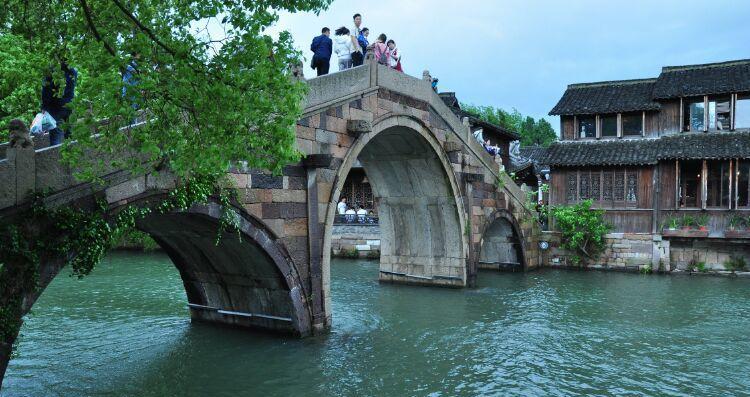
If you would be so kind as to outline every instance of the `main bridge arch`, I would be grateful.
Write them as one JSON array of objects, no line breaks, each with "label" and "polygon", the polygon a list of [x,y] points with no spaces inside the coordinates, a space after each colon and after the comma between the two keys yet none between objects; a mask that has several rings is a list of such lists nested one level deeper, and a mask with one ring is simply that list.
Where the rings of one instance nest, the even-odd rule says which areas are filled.
[{"label": "main bridge arch", "polygon": [[458,182],[447,155],[433,132],[420,120],[409,115],[390,114],[373,121],[371,131],[360,135],[351,146],[337,171],[326,215],[323,249],[323,275],[325,285],[329,285],[332,224],[336,213],[336,207],[347,175],[356,161],[360,161],[373,188],[373,195],[378,204],[381,234],[380,280],[410,283],[453,286],[466,286],[467,235],[463,232],[466,220]]}]

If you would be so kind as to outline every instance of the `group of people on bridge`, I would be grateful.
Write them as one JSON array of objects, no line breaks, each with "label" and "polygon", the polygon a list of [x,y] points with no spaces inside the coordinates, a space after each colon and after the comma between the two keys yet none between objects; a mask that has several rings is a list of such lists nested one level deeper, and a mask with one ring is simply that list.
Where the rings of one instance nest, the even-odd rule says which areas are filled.
[{"label": "group of people on bridge", "polygon": [[[68,121],[72,113],[70,105],[74,98],[78,79],[78,73],[77,69],[69,65],[66,59],[61,59],[60,64],[60,69],[62,73],[64,85],[59,84],[53,76],[54,70],[50,69],[43,80],[41,88],[41,103],[40,112],[34,119],[30,127],[31,133],[36,135],[48,133],[51,146],[58,145],[70,136],[70,128],[65,125]],[[121,94],[123,98],[130,102],[133,109],[137,111],[139,107],[131,89],[138,84],[137,67],[138,54],[132,54],[132,59],[122,71],[122,79],[123,85]]]},{"label": "group of people on bridge", "polygon": [[334,51],[338,58],[339,71],[362,65],[368,52],[372,52],[375,60],[379,63],[385,65],[398,71],[403,72],[401,64],[401,55],[394,40],[388,40],[386,34],[380,34],[374,43],[368,42],[369,32],[368,27],[362,27],[362,15],[358,13],[353,16],[354,28],[351,30],[343,26],[335,30],[335,39],[330,39],[331,31],[327,26],[323,28],[320,35],[313,39],[310,49],[313,53],[311,67],[317,71],[317,76],[329,74],[330,61]]}]

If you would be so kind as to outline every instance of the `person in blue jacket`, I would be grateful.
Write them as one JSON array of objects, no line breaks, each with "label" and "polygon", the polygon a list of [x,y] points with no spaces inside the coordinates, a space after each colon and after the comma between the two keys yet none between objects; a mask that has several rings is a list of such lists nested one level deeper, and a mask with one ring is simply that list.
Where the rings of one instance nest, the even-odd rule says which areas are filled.
[{"label": "person in blue jacket", "polygon": [[367,38],[369,35],[369,29],[365,27],[361,31],[357,38],[359,44],[362,50],[363,58],[363,60],[367,53],[367,49],[369,46],[369,42]]},{"label": "person in blue jacket", "polygon": [[311,45],[310,49],[313,53],[312,64],[311,63],[312,68],[317,70],[317,76],[320,76],[328,74],[330,65],[330,59],[332,55],[332,47],[333,43],[330,37],[330,29],[327,27],[323,27],[321,35],[314,38]]},{"label": "person in blue jacket", "polygon": [[41,109],[47,112],[54,118],[58,126],[50,131],[50,145],[56,145],[62,143],[63,139],[69,137],[70,133],[69,127],[62,131],[61,125],[67,122],[72,112],[68,105],[74,99],[75,93],[75,88],[78,75],[76,69],[71,67],[63,60],[60,66],[65,78],[65,86],[61,94],[60,89],[52,77],[51,73],[46,76],[43,82],[42,89],[42,104]]}]

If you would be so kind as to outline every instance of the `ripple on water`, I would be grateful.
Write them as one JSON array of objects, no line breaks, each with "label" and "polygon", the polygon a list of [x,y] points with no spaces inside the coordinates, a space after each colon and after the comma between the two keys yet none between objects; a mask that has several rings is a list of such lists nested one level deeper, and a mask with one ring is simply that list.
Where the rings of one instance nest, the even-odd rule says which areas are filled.
[{"label": "ripple on water", "polygon": [[720,396],[746,394],[750,387],[745,367],[750,361],[749,319],[750,285],[747,280],[676,277],[653,277],[626,274],[547,271],[524,274],[481,272],[477,289],[461,290],[386,285],[377,283],[378,265],[367,261],[335,261],[332,267],[333,332],[301,341],[189,322],[180,277],[163,255],[117,255],[110,257],[83,281],[60,276],[42,296],[23,328],[17,356],[9,368],[2,396],[225,396],[248,395],[278,396],[381,395],[467,396],[484,395],[513,396],[548,395]]}]

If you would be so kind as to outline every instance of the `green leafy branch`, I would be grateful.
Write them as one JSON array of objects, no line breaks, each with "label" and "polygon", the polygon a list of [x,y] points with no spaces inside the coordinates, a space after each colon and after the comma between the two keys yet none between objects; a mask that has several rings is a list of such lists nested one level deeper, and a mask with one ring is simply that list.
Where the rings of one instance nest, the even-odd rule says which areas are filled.
[{"label": "green leafy branch", "polygon": [[551,213],[555,221],[555,226],[562,234],[562,247],[570,251],[572,255],[571,260],[576,264],[582,264],[586,260],[594,260],[606,249],[605,236],[613,227],[603,219],[604,210],[592,209],[592,200],[587,200],[575,205],[552,208]]}]

